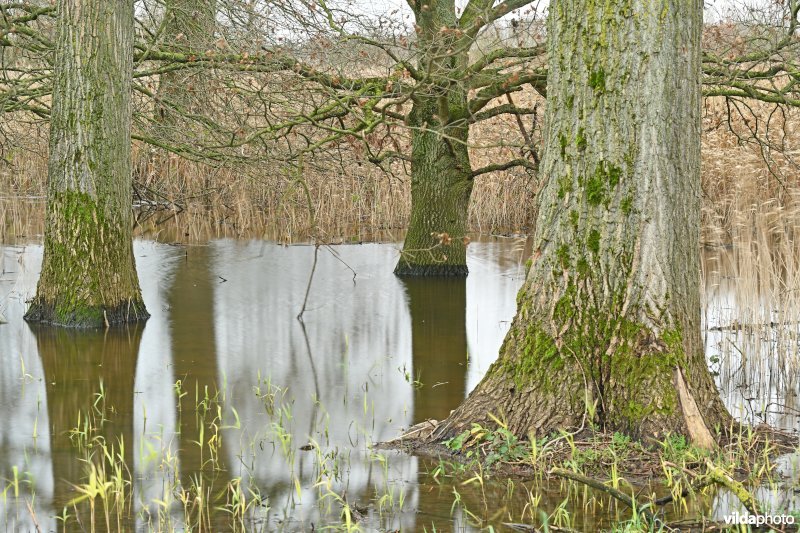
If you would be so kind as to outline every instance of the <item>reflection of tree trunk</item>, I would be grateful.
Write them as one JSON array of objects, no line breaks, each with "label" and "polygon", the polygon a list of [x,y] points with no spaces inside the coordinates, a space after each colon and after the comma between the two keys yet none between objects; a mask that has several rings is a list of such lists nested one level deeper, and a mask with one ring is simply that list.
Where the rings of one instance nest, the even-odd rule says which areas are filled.
[{"label": "reflection of tree trunk", "polygon": [[412,326],[413,380],[419,379],[423,384],[415,394],[414,422],[418,422],[431,418],[441,420],[449,415],[450,411],[459,405],[464,398],[466,390],[467,348],[466,321],[466,278],[404,278],[404,283],[409,300]]},{"label": "reflection of tree trunk", "polygon": [[180,400],[180,427],[179,454],[182,486],[186,489],[193,485],[195,475],[200,474],[206,490],[224,486],[225,480],[219,474],[225,470],[225,456],[219,441],[214,441],[214,436],[221,437],[221,421],[217,420],[217,405],[216,401],[204,402],[205,398],[215,399],[220,385],[214,330],[214,290],[212,277],[210,248],[206,246],[187,247],[187,256],[178,268],[169,298],[171,313],[174,374],[181,383],[181,389],[185,394]]},{"label": "reflection of tree trunk", "polygon": [[[99,426],[96,435],[103,438],[108,449],[119,453],[121,441],[124,446],[125,478],[130,483],[129,475],[133,469],[133,435],[134,379],[142,330],[134,326],[127,328],[80,332],[38,327],[33,328],[46,382],[48,414],[54,484],[54,507],[58,510],[78,495],[73,486],[87,482],[87,465],[83,460],[86,456],[77,450],[69,436],[70,430],[77,427],[82,431],[87,417]],[[79,508],[81,521],[88,520],[88,505]],[[95,447],[93,452],[95,461],[103,461],[103,452]],[[96,522],[100,523],[102,512],[99,499],[97,503]],[[126,494],[125,500],[130,502],[130,494]]]}]

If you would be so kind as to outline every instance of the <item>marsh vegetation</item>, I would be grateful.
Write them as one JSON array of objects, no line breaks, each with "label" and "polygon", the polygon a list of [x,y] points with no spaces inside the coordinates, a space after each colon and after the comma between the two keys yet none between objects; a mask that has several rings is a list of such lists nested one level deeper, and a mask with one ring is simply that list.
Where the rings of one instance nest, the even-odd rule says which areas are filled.
[{"label": "marsh vegetation", "polygon": [[800,4],[794,0],[716,10],[699,2],[551,2],[548,9],[531,0],[407,1],[391,13],[374,12],[358,2],[201,0],[37,1],[0,4],[0,153],[0,528],[24,531],[660,531],[747,528],[748,516],[781,520],[764,527],[795,531],[799,519],[800,341],[800,186],[797,177],[797,29]]},{"label": "marsh vegetation", "polygon": [[[779,514],[797,509],[798,456],[778,439],[767,447],[756,434],[744,429],[741,439],[711,455],[694,447],[682,436],[668,436],[658,448],[642,448],[623,434],[560,437],[523,442],[494,423],[448,444],[459,456],[412,456],[374,446],[427,419],[441,420],[461,402],[491,364],[511,321],[531,244],[524,238],[478,238],[469,246],[471,275],[465,280],[399,280],[390,273],[402,236],[384,244],[348,244],[321,249],[303,323],[297,321],[313,263],[314,245],[190,236],[175,222],[141,234],[134,244],[145,301],[154,317],[142,328],[85,333],[27,327],[21,318],[35,287],[42,249],[35,238],[8,239],[3,245],[2,311],[8,320],[2,331],[3,525],[10,530],[185,530],[309,531],[312,527],[365,531],[502,530],[504,523],[549,525],[580,530],[636,528],[636,513],[605,493],[547,474],[555,465],[598,478],[645,502],[679,492],[696,481],[691,473],[706,456],[744,481],[765,510]],[[791,321],[797,306],[780,287],[799,272],[790,264],[793,245],[784,240],[784,260],[775,242],[770,249],[749,230],[735,249],[715,247],[704,252],[705,338],[709,364],[728,410],[740,421],[794,431],[798,429],[797,324]],[[729,490],[707,487],[660,509],[665,523],[715,521],[745,509]],[[766,261],[771,274],[753,278],[753,265]]]}]

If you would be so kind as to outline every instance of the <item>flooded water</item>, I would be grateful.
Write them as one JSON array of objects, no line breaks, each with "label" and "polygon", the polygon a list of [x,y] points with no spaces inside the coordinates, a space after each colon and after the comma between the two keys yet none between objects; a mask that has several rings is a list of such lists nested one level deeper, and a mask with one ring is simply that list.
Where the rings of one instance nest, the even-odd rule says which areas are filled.
[{"label": "flooded water", "polygon": [[[470,276],[465,280],[400,280],[391,274],[400,245],[283,246],[262,241],[213,240],[196,246],[136,240],[135,251],[144,298],[152,317],[143,327],[93,332],[75,332],[28,326],[22,319],[27,301],[34,293],[43,249],[36,243],[1,244],[0,311],[9,322],[0,328],[0,523],[9,530],[91,530],[91,516],[80,496],[95,489],[108,498],[119,479],[131,479],[125,513],[96,513],[97,529],[182,530],[189,524],[200,530],[223,531],[236,522],[248,530],[309,531],[327,526],[347,529],[348,517],[341,514],[345,500],[363,531],[478,531],[507,522],[531,522],[540,510],[552,515],[560,506],[571,512],[569,526],[589,532],[630,517],[630,512],[582,489],[578,499],[557,484],[488,479],[482,484],[440,474],[437,461],[372,449],[372,443],[390,439],[418,421],[443,418],[465,398],[495,358],[515,311],[515,301],[529,250],[524,239],[483,238],[469,246]],[[709,356],[729,406],[739,417],[797,429],[795,372],[769,365],[743,385],[736,375],[746,363],[731,356],[731,339],[747,334],[719,329],[708,332]],[[720,517],[740,508],[730,496],[721,493],[694,500],[684,514]],[[729,300],[723,277],[708,286],[709,328],[722,323]],[[759,497],[777,509],[798,508],[797,494],[774,487],[759,491]],[[90,478],[90,454],[110,453],[129,474],[100,473]],[[796,460],[786,456],[783,470],[798,483]],[[767,339],[759,349],[780,344]]]}]

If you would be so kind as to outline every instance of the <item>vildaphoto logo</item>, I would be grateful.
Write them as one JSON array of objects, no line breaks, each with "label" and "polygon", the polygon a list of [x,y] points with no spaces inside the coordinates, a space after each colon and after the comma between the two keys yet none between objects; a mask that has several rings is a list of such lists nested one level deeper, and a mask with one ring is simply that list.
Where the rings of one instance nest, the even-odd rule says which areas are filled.
[{"label": "vildaphoto logo", "polygon": [[724,517],[725,524],[736,525],[753,525],[757,526],[770,525],[791,525],[795,524],[795,516],[791,515],[762,515],[742,514],[736,513]]}]

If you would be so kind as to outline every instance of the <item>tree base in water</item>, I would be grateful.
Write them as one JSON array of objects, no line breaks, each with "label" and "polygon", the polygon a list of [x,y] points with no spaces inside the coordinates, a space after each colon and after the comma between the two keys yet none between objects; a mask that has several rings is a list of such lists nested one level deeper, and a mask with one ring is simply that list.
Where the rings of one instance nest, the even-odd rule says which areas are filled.
[{"label": "tree base in water", "polygon": [[134,301],[124,302],[115,307],[111,308],[100,306],[59,306],[38,300],[34,300],[24,318],[28,322],[32,322],[64,327],[79,328],[99,328],[146,321],[150,317],[142,301]]},{"label": "tree base in water", "polygon": [[414,264],[401,260],[394,270],[394,274],[401,277],[466,277],[468,274],[468,269],[466,265],[441,264]]}]

